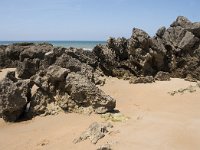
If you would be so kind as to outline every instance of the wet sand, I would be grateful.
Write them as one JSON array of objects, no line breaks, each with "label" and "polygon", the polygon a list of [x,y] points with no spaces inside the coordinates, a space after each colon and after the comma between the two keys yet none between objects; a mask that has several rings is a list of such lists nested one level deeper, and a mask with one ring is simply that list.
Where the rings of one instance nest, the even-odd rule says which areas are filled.
[{"label": "wet sand", "polygon": [[[191,85],[197,84],[179,79],[173,79],[170,81],[161,81],[150,84],[129,84],[128,81],[121,80],[114,78],[107,78],[105,86],[99,87],[108,94],[117,100],[117,105],[116,109],[129,118],[127,121],[119,122],[113,122],[114,127],[111,133],[107,135],[95,145],[91,144],[89,140],[76,144],[72,142],[74,138],[78,137],[89,125],[95,121],[100,122],[104,122],[104,119],[97,115],[66,114],[62,113],[54,116],[40,117],[36,117],[31,120],[18,123],[6,123],[0,118],[0,149],[5,150],[33,150],[48,149],[53,150],[57,149],[62,150],[70,149],[81,150],[93,150],[105,143],[110,143],[113,149],[120,150],[162,150],[199,150],[200,144],[200,108],[200,89],[192,93],[187,92],[183,94],[177,94],[174,96],[169,95],[168,92],[182,88],[186,88]],[[0,74],[0,80],[5,74],[5,69]]]}]

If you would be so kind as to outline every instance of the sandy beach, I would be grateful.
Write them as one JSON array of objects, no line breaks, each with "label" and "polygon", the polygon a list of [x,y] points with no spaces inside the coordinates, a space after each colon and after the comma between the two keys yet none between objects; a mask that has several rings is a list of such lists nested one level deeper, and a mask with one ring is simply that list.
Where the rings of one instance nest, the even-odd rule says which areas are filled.
[{"label": "sandy beach", "polygon": [[[117,103],[116,109],[118,111],[129,119],[121,122],[112,122],[113,126],[114,126],[108,134],[95,145],[88,140],[75,144],[72,141],[81,134],[92,122],[106,122],[100,115],[94,115],[73,114],[75,113],[68,114],[60,113],[59,115],[42,117],[36,117],[31,120],[14,123],[7,123],[0,119],[0,149],[5,150],[30,150],[57,149],[62,150],[67,149],[80,150],[84,149],[91,150],[97,149],[100,145],[109,143],[114,150],[130,150],[134,149],[141,150],[192,150],[198,150],[200,146],[199,139],[200,141],[200,118],[199,120],[200,112],[199,110],[200,106],[200,91],[198,87],[194,93],[186,92],[182,94],[179,93],[171,96],[168,92],[182,88],[186,88],[192,85],[196,85],[196,83],[189,82],[182,79],[171,79],[171,81],[156,81],[155,83],[147,84],[131,84],[127,81],[108,77],[104,86],[100,87],[105,93],[116,99]],[[0,80],[4,77],[8,69],[0,71]]]}]

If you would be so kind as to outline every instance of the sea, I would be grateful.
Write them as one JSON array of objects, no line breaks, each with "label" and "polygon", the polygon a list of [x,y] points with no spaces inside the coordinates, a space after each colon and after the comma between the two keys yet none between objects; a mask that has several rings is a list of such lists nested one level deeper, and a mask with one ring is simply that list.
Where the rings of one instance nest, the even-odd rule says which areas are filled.
[{"label": "sea", "polygon": [[0,41],[0,45],[7,45],[15,43],[28,42],[41,43],[46,42],[51,44],[55,46],[57,46],[69,48],[69,47],[82,48],[85,50],[92,50],[95,46],[99,44],[103,45],[106,44],[106,41]]}]

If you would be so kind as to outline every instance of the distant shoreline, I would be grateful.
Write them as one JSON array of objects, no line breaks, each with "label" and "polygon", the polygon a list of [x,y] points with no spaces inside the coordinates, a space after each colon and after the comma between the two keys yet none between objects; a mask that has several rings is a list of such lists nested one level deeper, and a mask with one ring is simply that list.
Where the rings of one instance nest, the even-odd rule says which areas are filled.
[{"label": "distant shoreline", "polygon": [[92,50],[96,45],[101,44],[103,45],[106,44],[106,41],[55,41],[57,40],[53,41],[47,41],[43,40],[45,41],[0,41],[0,45],[9,45],[15,43],[29,42],[36,43],[41,43],[46,42],[52,44],[54,46],[59,46],[69,48],[69,47],[82,48],[85,50]]}]

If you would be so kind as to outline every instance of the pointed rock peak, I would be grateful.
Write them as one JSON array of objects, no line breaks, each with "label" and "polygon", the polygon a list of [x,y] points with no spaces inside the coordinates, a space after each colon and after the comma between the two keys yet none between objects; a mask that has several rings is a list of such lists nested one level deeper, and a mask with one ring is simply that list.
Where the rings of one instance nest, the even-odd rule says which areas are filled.
[{"label": "pointed rock peak", "polygon": [[134,38],[141,37],[141,36],[146,38],[150,38],[151,37],[147,34],[149,33],[147,33],[143,30],[138,28],[133,28],[132,33],[132,38]]},{"label": "pointed rock peak", "polygon": [[185,27],[188,25],[192,24],[192,22],[187,18],[183,16],[178,16],[176,20],[177,21],[175,21],[169,26],[174,27],[178,26]]},{"label": "pointed rock peak", "polygon": [[164,27],[159,28],[156,33],[156,34],[158,37],[162,37],[164,34],[166,30],[166,27],[162,26]]}]

